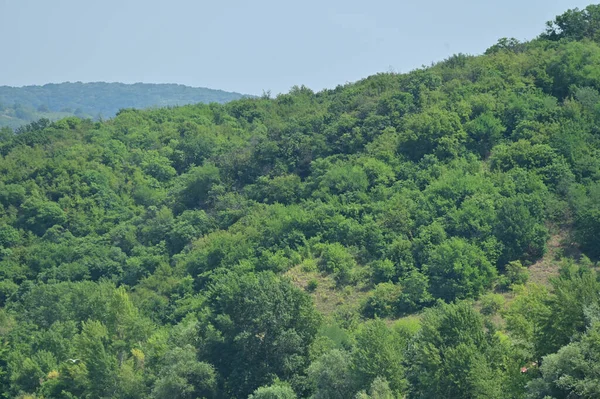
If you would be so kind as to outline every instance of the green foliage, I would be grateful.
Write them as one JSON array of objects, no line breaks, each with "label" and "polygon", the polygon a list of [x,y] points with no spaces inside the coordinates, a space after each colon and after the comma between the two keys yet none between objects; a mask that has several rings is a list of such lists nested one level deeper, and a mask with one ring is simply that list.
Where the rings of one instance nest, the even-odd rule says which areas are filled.
[{"label": "green foliage", "polygon": [[595,259],[600,259],[600,244],[599,240],[600,234],[600,184],[596,183],[587,188],[577,187],[573,189],[572,200],[575,211],[575,217],[576,235],[578,240],[581,244],[584,251],[591,257]]},{"label": "green foliage", "polygon": [[586,308],[600,305],[600,299],[597,294],[600,290],[600,284],[596,272],[584,266],[578,266],[568,263],[562,267],[559,277],[552,280],[554,294],[546,301],[551,315],[543,322],[539,346],[543,354],[555,352],[562,346],[567,345],[574,336],[585,331],[586,325]]},{"label": "green foliage", "polygon": [[592,398],[600,395],[600,371],[598,364],[600,357],[600,325],[597,319],[597,309],[593,309],[595,313],[592,323],[580,339],[561,348],[555,353],[545,356],[540,369],[541,377],[528,384],[529,397],[534,398],[559,397],[569,397]]},{"label": "green foliage", "polygon": [[395,315],[397,312],[396,307],[402,292],[402,288],[390,282],[386,283],[381,283],[376,286],[374,290],[366,301],[363,306],[363,313],[368,317],[389,317]]},{"label": "green foliage", "polygon": [[431,278],[430,291],[434,297],[449,301],[453,300],[479,296],[485,289],[490,287],[496,272],[482,250],[463,239],[453,238],[432,249],[426,269]]},{"label": "green foliage", "polygon": [[329,273],[333,273],[337,281],[341,284],[347,284],[352,282],[352,274],[356,264],[354,258],[345,247],[338,243],[328,244],[320,246],[320,260],[319,264],[321,271]]},{"label": "green foliage", "polygon": [[13,227],[9,225],[0,226],[0,247],[8,248],[15,245],[19,243],[21,237],[19,231]]},{"label": "green foliage", "polygon": [[22,205],[24,224],[26,227],[36,234],[41,235],[49,228],[55,225],[63,225],[67,220],[67,216],[57,203],[34,199],[28,199]]},{"label": "green foliage", "polygon": [[497,313],[501,309],[505,302],[504,297],[500,294],[495,294],[491,293],[485,295],[481,297],[481,313],[485,315],[493,315]]},{"label": "green foliage", "polygon": [[501,371],[494,346],[499,344],[484,330],[482,319],[468,303],[462,302],[457,304],[441,305],[426,312],[424,316],[421,329],[414,338],[407,352],[408,369],[407,376],[410,383],[410,397],[422,398],[431,397],[462,398],[503,398],[501,387]]},{"label": "green foliage", "polygon": [[500,119],[496,117],[489,111],[478,116],[474,119],[468,122],[465,127],[469,137],[469,146],[478,152],[483,157],[487,157],[492,149],[503,137],[505,129]]},{"label": "green foliage", "polygon": [[[358,192],[363,192],[367,189],[369,182],[366,172],[360,167],[345,163],[335,165],[321,165],[317,164],[314,168],[322,168],[327,167],[327,171],[320,177],[319,187],[324,193],[339,194]],[[317,169],[316,174],[320,173]]]},{"label": "green foliage", "polygon": [[433,298],[429,291],[430,290],[428,277],[417,271],[413,271],[399,282],[402,288],[397,306],[400,313],[411,313],[419,310],[433,301]]},{"label": "green foliage", "polygon": [[168,352],[163,360],[164,364],[152,390],[152,398],[161,399],[174,398],[196,398],[201,397],[210,398],[214,397],[216,389],[216,374],[212,365],[197,361],[195,349],[189,346],[181,348],[175,348]]},{"label": "green foliage", "polygon": [[547,22],[547,31],[541,36],[550,40],[558,40],[562,39],[575,40],[581,40],[585,38],[600,42],[600,5],[590,5],[581,11],[577,8],[571,9],[556,17],[556,20]]},{"label": "green foliage", "polygon": [[514,168],[522,168],[535,171],[540,174],[545,183],[549,185],[556,186],[567,183],[573,178],[568,166],[551,146],[543,144],[533,144],[523,139],[509,145],[500,145],[496,147],[490,161],[492,168],[507,171]]},{"label": "green foliage", "polygon": [[541,222],[539,206],[541,201],[539,197],[528,198],[524,196],[516,196],[505,199],[502,203],[498,212],[498,222],[496,225],[496,236],[503,245],[503,250],[499,260],[500,265],[519,258],[523,258],[530,261],[539,258],[545,251],[545,243],[548,237],[548,233],[546,228]]},{"label": "green foliage", "polygon": [[502,285],[507,288],[510,288],[516,285],[523,285],[528,282],[529,277],[529,273],[526,267],[523,266],[520,261],[516,260],[508,263],[505,267],[505,273],[502,279]]},{"label": "green foliage", "polygon": [[[16,129],[0,129],[0,397],[93,398],[235,397],[394,398],[463,398],[596,396],[595,341],[599,286],[595,263],[600,257],[600,105],[598,5],[560,15],[544,35],[527,43],[503,38],[482,56],[455,55],[435,65],[405,74],[386,73],[316,93],[302,85],[276,97],[248,98],[223,105],[216,103],[144,110],[124,109],[107,122],[79,119],[91,115],[75,84],[27,88],[33,92],[69,90],[69,111],[60,112],[51,104],[1,100],[0,111],[0,125],[9,118],[45,116]],[[562,269],[545,287],[528,281],[545,282],[560,263]],[[504,296],[489,293],[493,287],[508,291]],[[130,94],[145,86],[121,86]],[[173,93],[188,89],[169,86]]]},{"label": "green foliage", "polygon": [[316,290],[318,286],[319,282],[315,279],[310,279],[312,280],[309,280],[306,287],[309,292],[312,292]]},{"label": "green foliage", "polygon": [[438,108],[431,108],[420,114],[415,114],[407,117],[405,122],[406,130],[405,135],[402,135],[399,147],[399,151],[411,159],[417,161],[427,154],[434,154],[440,159],[457,156],[462,149],[466,139],[466,134],[463,129],[458,115]]},{"label": "green foliage", "polygon": [[394,399],[398,397],[393,394],[388,382],[384,379],[386,378],[377,377],[373,382],[369,388],[368,393],[364,391],[359,392],[356,396],[356,399]]},{"label": "green foliage", "polygon": [[356,390],[356,382],[353,377],[351,369],[351,361],[350,354],[343,350],[334,349],[322,355],[317,361],[312,363],[308,371],[309,379],[314,391],[312,398],[317,399],[343,399],[351,397]]},{"label": "green foliage", "polygon": [[217,281],[211,289],[209,297],[209,303],[212,311],[208,322],[210,329],[214,329],[220,333],[208,341],[208,349],[211,356],[211,361],[225,380],[228,391],[237,396],[247,396],[274,376],[286,381],[307,367],[308,348],[316,334],[319,319],[307,295],[284,280],[279,279],[271,273],[247,274],[243,276],[227,275]]},{"label": "green foliage", "polygon": [[513,338],[516,346],[523,352],[523,356],[526,360],[535,359],[539,359],[542,349],[545,344],[543,341],[542,327],[546,320],[551,316],[551,312],[547,303],[549,296],[548,290],[545,287],[533,284],[515,287],[516,295],[515,299],[507,304],[507,309],[501,313],[506,321],[506,328]]},{"label": "green foliage", "polygon": [[193,276],[197,276],[203,273],[222,267],[230,267],[242,260],[252,256],[253,252],[251,245],[244,236],[224,231],[218,231],[205,236],[195,242],[190,252],[183,258],[186,271]]},{"label": "green foliage", "polygon": [[356,380],[362,388],[366,388],[370,386],[379,378],[384,378],[389,384],[390,389],[399,396],[405,392],[407,387],[407,383],[404,377],[404,369],[402,361],[407,344],[402,335],[395,331],[388,328],[382,320],[378,319],[367,322],[361,327],[356,336],[356,349],[352,354],[352,358],[353,368],[356,374]]},{"label": "green foliage", "polygon": [[204,166],[198,166],[191,169],[186,173],[180,176],[175,183],[175,187],[171,195],[175,201],[174,208],[176,212],[180,212],[186,209],[193,209],[205,206],[210,191],[213,185],[219,182],[219,169],[213,165],[206,165]]},{"label": "green foliage", "polygon": [[[571,94],[571,89],[575,86],[589,86],[598,89],[600,86],[600,76],[595,68],[589,66],[600,60],[600,46],[596,43],[589,43],[586,45],[580,42],[572,42],[565,45],[552,59],[547,68],[548,75],[552,77],[553,81],[552,92],[559,98],[564,98]],[[597,35],[596,40],[600,39]]]},{"label": "green foliage", "polygon": [[269,386],[261,387],[254,391],[254,393],[247,398],[249,399],[296,399],[297,396],[293,390],[288,384],[277,381],[277,382]]}]

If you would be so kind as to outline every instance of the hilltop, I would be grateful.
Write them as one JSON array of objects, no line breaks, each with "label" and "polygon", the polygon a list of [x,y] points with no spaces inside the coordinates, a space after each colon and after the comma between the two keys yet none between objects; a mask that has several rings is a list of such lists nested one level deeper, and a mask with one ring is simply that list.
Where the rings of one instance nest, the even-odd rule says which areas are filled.
[{"label": "hilltop", "polygon": [[167,107],[198,103],[223,103],[245,97],[241,94],[205,88],[199,88],[176,84],[153,84],[141,83],[131,84],[98,82],[90,83],[74,82],[65,83],[18,87],[0,86],[0,127],[6,126],[15,128],[36,120],[44,118],[55,120],[70,116],[96,119],[113,117],[120,109],[133,108]]},{"label": "hilltop", "polygon": [[31,123],[17,130],[0,129],[0,397],[89,398],[357,398],[600,398],[600,293],[600,81],[600,4],[558,16],[537,39],[527,42],[503,38],[479,56],[457,54],[430,67],[404,74],[384,73],[316,93],[302,85],[275,97],[245,98],[229,102],[144,110],[126,109],[105,122],[74,117]]}]

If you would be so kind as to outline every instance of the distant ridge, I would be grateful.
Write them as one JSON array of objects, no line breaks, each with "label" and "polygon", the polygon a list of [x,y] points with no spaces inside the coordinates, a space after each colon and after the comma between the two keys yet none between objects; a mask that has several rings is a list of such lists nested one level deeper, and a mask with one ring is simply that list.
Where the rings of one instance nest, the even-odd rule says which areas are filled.
[{"label": "distant ridge", "polygon": [[7,127],[15,128],[41,118],[46,118],[54,120],[69,116],[76,116],[95,119],[113,117],[119,110],[125,108],[141,108],[175,106],[196,103],[223,103],[242,98],[248,96],[238,93],[213,89],[192,87],[179,84],[159,84],[137,83],[133,84],[98,82],[85,83],[79,82],[67,82],[63,83],[50,83],[42,86],[36,85],[18,87],[0,86],[0,127]]}]

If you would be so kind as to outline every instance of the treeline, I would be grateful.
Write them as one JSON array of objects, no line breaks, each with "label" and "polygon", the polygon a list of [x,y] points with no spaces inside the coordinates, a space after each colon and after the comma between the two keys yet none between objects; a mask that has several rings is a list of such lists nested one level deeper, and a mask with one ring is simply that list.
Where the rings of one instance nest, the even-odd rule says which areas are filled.
[{"label": "treeline", "polygon": [[33,121],[43,118],[55,120],[71,116],[94,119],[111,118],[121,109],[128,108],[140,108],[176,106],[198,103],[223,103],[245,97],[241,94],[205,88],[198,88],[175,84],[146,84],[142,83],[130,84],[97,82],[93,83],[67,82],[65,83],[18,87],[0,86],[0,127],[10,127],[15,129]]},{"label": "treeline", "polygon": [[[502,39],[482,56],[456,55],[431,67],[406,74],[382,74],[319,93],[297,86],[287,94],[215,104],[141,111],[128,109],[106,122],[68,118],[55,122],[42,120],[0,135],[0,397],[75,398],[595,398],[600,396],[600,284],[596,263],[600,256],[600,37],[600,5],[570,11],[548,24],[547,31],[531,42]],[[556,273],[546,284],[530,281],[530,267],[543,259]],[[551,236],[566,240],[548,256],[547,243]]]}]

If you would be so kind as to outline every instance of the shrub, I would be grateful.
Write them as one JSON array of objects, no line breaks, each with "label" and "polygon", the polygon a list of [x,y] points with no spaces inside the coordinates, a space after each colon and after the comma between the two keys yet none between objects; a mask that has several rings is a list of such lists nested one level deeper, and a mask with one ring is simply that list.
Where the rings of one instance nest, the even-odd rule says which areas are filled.
[{"label": "shrub", "polygon": [[316,279],[312,279],[308,281],[307,288],[306,286],[307,291],[312,292],[316,290],[319,284],[317,280]]},{"label": "shrub", "polygon": [[497,313],[501,309],[505,302],[503,295],[490,293],[485,295],[481,299],[481,313],[485,315],[493,315]]},{"label": "shrub", "polygon": [[375,289],[365,302],[363,306],[363,313],[368,317],[387,317],[394,316],[397,311],[397,305],[402,291],[401,287],[390,282],[378,284]]}]

